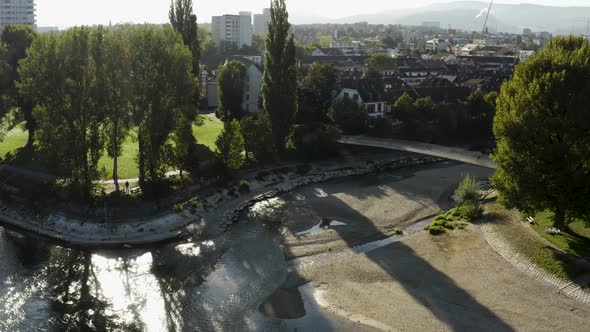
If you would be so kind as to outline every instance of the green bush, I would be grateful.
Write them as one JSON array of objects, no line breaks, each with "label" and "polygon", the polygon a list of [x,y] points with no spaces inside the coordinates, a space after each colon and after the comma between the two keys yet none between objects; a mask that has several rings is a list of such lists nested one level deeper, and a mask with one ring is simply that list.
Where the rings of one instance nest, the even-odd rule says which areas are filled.
[{"label": "green bush", "polygon": [[441,226],[432,226],[428,227],[429,234],[434,235],[439,235],[445,233],[445,229]]},{"label": "green bush", "polygon": [[290,137],[290,142],[295,149],[299,157],[304,160],[325,158],[335,155],[338,150],[338,141],[341,136],[341,132],[337,127],[330,125],[326,125],[319,123],[309,125],[301,125],[295,126]]},{"label": "green bush", "polygon": [[478,206],[475,204],[465,204],[455,209],[455,212],[459,218],[469,221],[473,221],[477,217],[478,213]]},{"label": "green bush", "polygon": [[178,213],[183,213],[185,209],[184,204],[175,204],[173,208],[174,211]]},{"label": "green bush", "polygon": [[189,202],[192,208],[195,209],[197,208],[199,204],[197,199],[195,198],[191,198]]},{"label": "green bush", "polygon": [[245,180],[241,180],[239,184],[239,189],[240,193],[249,193],[250,191],[250,184],[249,182]]},{"label": "green bush", "polygon": [[371,120],[369,124],[368,135],[372,137],[385,138],[391,138],[393,135],[394,129],[392,120],[388,118],[377,118]]},{"label": "green bush", "polygon": [[360,108],[358,104],[353,100],[349,98],[342,98],[335,101],[331,110],[330,115],[332,119],[346,135],[354,135],[366,133],[367,128],[368,116],[366,112]]},{"label": "green bush", "polygon": [[461,204],[467,203],[475,205],[478,203],[481,197],[479,193],[478,181],[474,177],[467,175],[462,181],[455,192],[460,203]]},{"label": "green bush", "polygon": [[217,154],[219,158],[228,170],[236,170],[241,167],[244,159],[243,153],[244,149],[244,139],[242,135],[239,122],[235,119],[230,122],[225,123],[223,130],[216,140]]}]

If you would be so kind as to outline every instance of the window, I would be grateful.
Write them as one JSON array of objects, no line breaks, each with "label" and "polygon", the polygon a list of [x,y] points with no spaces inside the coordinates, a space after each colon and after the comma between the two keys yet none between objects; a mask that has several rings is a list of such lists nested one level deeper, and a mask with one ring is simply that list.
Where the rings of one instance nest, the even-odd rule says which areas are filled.
[{"label": "window", "polygon": [[368,104],[367,107],[367,113],[371,113],[369,114],[375,113],[375,104]]},{"label": "window", "polygon": [[358,102],[359,98],[359,95],[358,94],[354,94],[353,96],[353,100],[356,102]]},{"label": "window", "polygon": [[349,93],[348,92],[344,92],[344,96],[345,98],[349,98]]},{"label": "window", "polygon": [[382,111],[382,105],[380,102],[378,105],[378,112],[381,113]]}]

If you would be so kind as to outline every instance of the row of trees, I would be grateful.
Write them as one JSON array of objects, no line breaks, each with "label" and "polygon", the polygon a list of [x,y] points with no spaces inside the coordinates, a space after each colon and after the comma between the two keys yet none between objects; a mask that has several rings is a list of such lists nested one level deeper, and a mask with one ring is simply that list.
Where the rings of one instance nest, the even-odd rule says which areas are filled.
[{"label": "row of trees", "polygon": [[200,50],[197,25],[191,0],[173,0],[169,14],[171,25],[163,27],[149,26],[136,27],[118,26],[113,29],[80,27],[71,29],[61,34],[48,34],[36,35],[30,27],[7,25],[2,31],[0,50],[0,140],[3,133],[22,123],[29,136],[26,151],[37,153],[59,174],[80,198],[91,200],[94,184],[101,174],[97,162],[105,152],[113,161],[113,179],[118,190],[118,157],[122,154],[123,142],[131,135],[139,144],[138,162],[140,183],[145,192],[152,192],[164,178],[166,170],[172,167],[181,169],[195,165],[196,141],[192,133],[192,126],[198,116],[198,79]]},{"label": "row of trees", "polygon": [[403,122],[401,134],[404,138],[442,143],[454,143],[489,140],[493,137],[492,126],[498,93],[494,92],[486,94],[479,90],[475,90],[464,102],[447,103],[447,102],[436,103],[429,97],[414,100],[406,93],[395,102],[394,109],[397,119]]},{"label": "row of trees", "polygon": [[33,42],[27,53],[27,57],[20,62],[18,87],[20,95],[33,105],[33,118],[37,127],[34,133],[39,150],[51,159],[54,165],[59,165],[59,172],[85,199],[90,199],[94,181],[99,178],[98,162],[105,149],[113,161],[113,180],[117,183],[117,157],[121,155],[123,143],[132,130],[139,144],[138,160],[140,184],[144,190],[149,191],[151,186],[163,180],[165,172],[169,166],[181,166],[183,161],[187,159],[196,142],[192,134],[192,126],[197,116],[197,106],[192,102],[197,88],[193,74],[193,59],[190,49],[186,47],[180,35],[168,26],[163,28],[148,26],[138,27],[122,27],[109,31],[103,28],[73,28],[64,33],[39,35]]},{"label": "row of trees", "polygon": [[[296,48],[293,35],[289,33],[291,26],[288,20],[287,8],[284,0],[273,0],[271,4],[269,31],[266,37],[265,46],[263,81],[261,86],[264,114],[254,117],[246,115],[242,107],[245,72],[245,68],[240,62],[231,62],[221,66],[218,77],[219,97],[218,115],[225,121],[224,129],[217,141],[218,154],[220,158],[229,169],[237,169],[241,165],[244,158],[252,156],[258,160],[262,161],[285,156],[296,117],[298,105],[297,84]],[[245,157],[241,152],[246,150]]]}]

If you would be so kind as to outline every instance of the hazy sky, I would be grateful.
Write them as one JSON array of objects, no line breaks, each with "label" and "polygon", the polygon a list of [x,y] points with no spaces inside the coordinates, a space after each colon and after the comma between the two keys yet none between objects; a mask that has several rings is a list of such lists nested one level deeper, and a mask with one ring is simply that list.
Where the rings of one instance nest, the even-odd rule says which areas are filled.
[{"label": "hazy sky", "polygon": [[[145,22],[158,23],[167,22],[167,16],[170,0],[37,0],[37,16],[38,26],[53,26],[66,27],[76,25],[108,24],[110,19],[113,23],[128,22],[141,23]],[[437,2],[452,2],[450,0],[345,0],[287,0],[288,11],[303,13],[310,13],[318,17],[335,18],[344,17],[362,13],[373,13],[388,9],[413,7],[417,7]],[[270,0],[195,0],[194,2],[199,22],[210,22],[211,16],[244,11],[260,12],[263,7],[269,7]],[[495,0],[499,3],[530,3],[547,5],[570,6],[590,6],[590,0]]]}]

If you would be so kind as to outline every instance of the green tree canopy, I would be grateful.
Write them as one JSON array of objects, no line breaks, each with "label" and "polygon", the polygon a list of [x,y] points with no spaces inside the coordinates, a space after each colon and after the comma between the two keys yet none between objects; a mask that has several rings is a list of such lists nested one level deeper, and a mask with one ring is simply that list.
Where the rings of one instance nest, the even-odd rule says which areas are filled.
[{"label": "green tree canopy", "polygon": [[235,118],[232,121],[226,122],[223,130],[216,141],[217,153],[218,156],[228,170],[237,170],[242,166],[244,159],[244,138],[241,133],[240,124]]},{"label": "green tree canopy", "polygon": [[17,123],[24,122],[25,128],[29,133],[27,144],[29,148],[33,145],[36,126],[33,116],[32,102],[25,96],[18,93],[16,82],[20,80],[19,71],[19,60],[26,58],[26,52],[36,37],[35,31],[30,26],[8,24],[3,27],[0,37],[1,42],[7,47],[2,54],[2,60],[6,66],[3,71],[0,81],[0,87],[3,97],[3,105],[11,107],[16,107],[17,111],[15,117],[13,125]]},{"label": "green tree canopy", "polygon": [[299,109],[297,115],[297,122],[300,124],[310,124],[316,122],[321,122],[325,123],[329,121],[329,112],[332,102],[332,93],[336,85],[338,78],[338,73],[334,65],[328,64],[313,63],[309,68],[306,76],[302,81],[299,91]]},{"label": "green tree canopy", "polygon": [[374,70],[380,72],[387,70],[394,70],[398,68],[397,60],[391,56],[386,54],[375,54],[368,59],[367,62],[370,70]]},{"label": "green tree canopy", "polygon": [[492,180],[494,186],[499,191],[502,202],[508,206],[532,214],[538,211],[549,210],[555,212],[555,226],[563,227],[567,217],[590,217],[590,211],[590,119],[590,86],[587,82],[590,75],[590,46],[586,39],[571,37],[556,37],[543,49],[525,63],[518,66],[512,79],[504,84],[497,102],[497,110],[493,129],[497,140],[497,149],[492,159],[497,163],[497,170]]},{"label": "green tree canopy", "polygon": [[184,43],[191,51],[192,56],[193,74],[198,77],[201,50],[197,21],[197,17],[193,10],[193,0],[172,0],[169,12],[169,19],[171,24],[175,31],[181,35]]},{"label": "green tree canopy", "polygon": [[247,157],[253,156],[256,161],[261,162],[271,162],[275,155],[275,151],[272,136],[272,132],[269,118],[267,113],[264,113],[257,116],[254,115],[245,117],[241,120],[240,125],[241,131],[244,138],[244,145]]},{"label": "green tree canopy", "polygon": [[368,116],[359,106],[357,102],[350,98],[345,97],[337,99],[334,103],[330,114],[332,119],[340,128],[344,134],[351,135],[364,134],[367,128]]},{"label": "green tree canopy", "polygon": [[217,79],[218,79],[218,96],[219,100],[218,105],[218,111],[221,118],[225,121],[230,121],[233,119],[241,119],[244,114],[243,106],[244,94],[244,86],[247,74],[246,72],[246,68],[240,61],[232,61],[220,66]]}]

